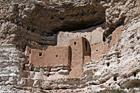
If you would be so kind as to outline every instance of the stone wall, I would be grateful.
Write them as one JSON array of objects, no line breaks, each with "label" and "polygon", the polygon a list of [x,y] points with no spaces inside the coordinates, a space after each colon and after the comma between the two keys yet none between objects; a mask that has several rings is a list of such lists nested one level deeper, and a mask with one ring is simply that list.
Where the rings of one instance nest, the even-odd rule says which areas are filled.
[{"label": "stone wall", "polygon": [[[84,62],[86,61],[90,62],[91,50],[90,45],[87,39],[82,37],[81,38],[73,39],[69,42],[71,44],[68,46],[63,47],[53,46],[48,46],[46,50],[42,50],[32,49],[28,47],[26,47],[26,51],[25,53],[27,57],[28,55],[29,59],[29,64],[26,65],[32,64],[31,65],[34,67],[49,67],[66,66],[71,68],[71,69],[69,77],[71,78],[75,77],[73,78],[78,78],[83,76],[83,70],[82,72],[83,65],[88,62]],[[78,70],[78,74],[77,72]]]},{"label": "stone wall", "polygon": [[72,39],[73,39],[77,38],[82,37],[86,38],[89,42],[91,44],[98,43],[99,42],[103,42],[103,34],[104,30],[100,27],[96,27],[98,28],[94,28],[93,31],[91,28],[90,32],[85,32],[86,30],[85,31],[81,30],[73,32],[59,32],[57,38],[57,46],[65,46],[69,45],[69,41]]},{"label": "stone wall", "polygon": [[99,42],[101,43],[92,44],[91,47],[91,59],[93,60],[97,60],[104,54],[109,50],[109,44],[105,42]]},{"label": "stone wall", "polygon": [[125,27],[121,26],[119,27],[117,27],[109,38],[106,42],[102,42],[96,43],[91,45],[91,53],[92,51],[91,55],[91,59],[93,60],[97,60],[106,53],[113,47],[118,43],[121,37],[123,28]]},{"label": "stone wall", "polygon": [[66,66],[70,65],[70,56],[71,56],[70,52],[70,48],[69,46],[65,47],[50,46],[45,50],[43,50],[31,49],[31,54],[29,56],[29,63],[33,64],[35,66],[39,66],[37,67],[41,66],[39,67],[46,66]]},{"label": "stone wall", "polygon": [[[84,56],[88,56],[87,55],[89,56],[91,51],[90,52],[90,48],[89,50],[90,46],[88,42],[89,41],[84,38],[82,36],[81,38],[73,39],[70,41],[70,43],[72,54],[72,58],[70,59],[72,59],[71,63],[71,67],[72,71],[70,73],[69,77],[72,78],[79,78],[83,76],[83,70],[84,60]],[[86,50],[85,43],[86,41],[87,43],[87,48]]]}]

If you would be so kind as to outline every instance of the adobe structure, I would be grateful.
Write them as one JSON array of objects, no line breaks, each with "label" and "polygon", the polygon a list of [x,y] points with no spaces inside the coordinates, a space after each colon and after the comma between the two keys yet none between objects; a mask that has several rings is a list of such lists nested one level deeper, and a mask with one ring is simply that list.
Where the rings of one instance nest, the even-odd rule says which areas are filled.
[{"label": "adobe structure", "polygon": [[70,48],[69,46],[65,47],[49,46],[46,50],[42,50],[32,49],[31,52],[29,59],[29,62],[35,66],[43,67],[46,66],[58,66],[63,65],[61,66],[65,65],[64,66],[66,65],[67,67],[70,63]]},{"label": "adobe structure", "polygon": [[84,58],[85,56],[89,56],[89,58],[91,53],[90,49],[91,51],[90,46],[90,45],[87,39],[86,39],[82,37],[82,38],[73,39],[70,41],[71,53],[71,69],[72,69],[69,75],[71,77],[78,77],[76,78],[84,76],[83,75],[83,71],[82,70],[84,63],[87,63],[85,62],[84,62]]},{"label": "adobe structure", "polygon": [[100,43],[98,42],[103,42],[103,34],[104,30],[100,27],[98,28],[94,29],[96,30],[92,30],[89,32],[80,31],[78,32],[79,31],[75,32],[61,32],[63,31],[59,32],[59,33],[57,37],[57,46],[68,46],[70,41],[70,40],[75,39],[81,37],[83,37],[87,39],[90,43],[91,44]]},{"label": "adobe structure", "polygon": [[[123,28],[124,27],[120,26],[112,33],[113,38],[111,38],[111,40],[104,42],[103,41],[103,33],[100,28],[100,31],[99,29],[95,31],[97,33],[94,35],[90,35],[92,33],[89,33],[89,37],[90,36],[96,39],[91,39],[93,40],[89,42],[87,38],[85,37],[79,37],[83,35],[81,33],[78,38],[75,38],[70,40],[68,39],[65,41],[69,41],[69,45],[66,43],[61,42],[64,41],[65,37],[69,34],[69,38],[71,38],[73,37],[71,33],[64,33],[62,32],[59,36],[58,34],[58,39],[59,41],[62,40],[57,46],[48,46],[46,50],[32,49],[28,47],[26,47],[25,55],[28,56],[29,56],[29,63],[33,65],[35,67],[57,67],[61,66],[70,67],[70,70],[68,76],[70,78],[79,78],[83,77],[83,67],[85,64],[94,60],[97,60],[104,54],[119,40],[121,35],[121,31]],[[96,38],[101,38],[97,40]],[[62,46],[63,44],[65,46]],[[60,45],[61,43],[62,45]]]},{"label": "adobe structure", "polygon": [[46,48],[48,49],[44,50],[34,49],[30,49],[28,46],[26,49],[26,55],[30,56],[29,57],[29,63],[36,67],[46,67],[44,66],[48,67],[51,66],[49,67],[65,66],[69,66],[71,67],[71,71],[70,72],[69,77],[74,78],[79,78],[83,76],[83,69],[82,69],[85,62],[90,61],[91,50],[90,45],[87,39],[82,37],[75,39],[73,39],[71,40],[69,46],[62,47],[58,46],[50,46]]},{"label": "adobe structure", "polygon": [[121,27],[116,28],[114,32],[113,32],[111,37],[109,38],[111,39],[105,42],[100,42],[92,44],[91,45],[91,59],[93,60],[97,60],[104,54],[109,51],[111,47],[115,45],[117,42],[118,44],[118,42],[121,37],[122,31],[124,27],[123,26],[119,26]]}]

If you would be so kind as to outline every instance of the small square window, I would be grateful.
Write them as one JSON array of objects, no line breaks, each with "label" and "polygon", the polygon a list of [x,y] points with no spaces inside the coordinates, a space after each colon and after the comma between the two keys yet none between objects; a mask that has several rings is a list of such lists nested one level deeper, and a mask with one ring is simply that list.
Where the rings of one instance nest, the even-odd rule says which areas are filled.
[{"label": "small square window", "polygon": [[58,55],[55,56],[58,57]]},{"label": "small square window", "polygon": [[42,53],[40,51],[39,56],[42,56]]},{"label": "small square window", "polygon": [[76,45],[76,42],[74,42],[74,45]]}]

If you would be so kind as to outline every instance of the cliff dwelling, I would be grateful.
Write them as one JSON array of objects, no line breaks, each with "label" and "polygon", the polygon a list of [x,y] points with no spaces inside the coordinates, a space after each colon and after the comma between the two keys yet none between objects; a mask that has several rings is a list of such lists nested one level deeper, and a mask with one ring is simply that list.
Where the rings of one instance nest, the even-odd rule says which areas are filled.
[{"label": "cliff dwelling", "polygon": [[87,39],[82,37],[79,38],[78,38],[70,40],[69,45],[70,46],[63,46],[65,47],[57,46],[48,46],[46,50],[30,49],[28,46],[26,49],[26,55],[29,56],[29,63],[36,67],[52,67],[63,66],[67,66],[71,68],[71,70],[69,76],[70,77],[76,77],[74,78],[82,77],[83,73],[82,68],[85,62],[90,61],[91,51],[90,45]]},{"label": "cliff dwelling", "polygon": [[46,46],[48,47],[44,50],[36,49],[32,49],[28,47],[26,47],[25,55],[29,57],[29,64],[31,64],[35,67],[40,67],[38,68],[45,67],[58,67],[62,66],[71,68],[68,71],[67,77],[70,78],[80,78],[84,76],[83,72],[83,68],[85,64],[92,61],[93,60],[97,60],[110,49],[110,47],[114,45],[119,39],[121,35],[121,29],[124,27],[120,27],[116,29],[113,34],[112,33],[113,38],[111,38],[110,42],[108,41],[104,42],[103,39],[103,30],[102,28],[98,28],[96,29],[92,32],[80,33],[64,32],[60,32],[57,37],[57,46]]},{"label": "cliff dwelling", "polygon": [[140,0],[0,0],[0,93],[140,93]]}]

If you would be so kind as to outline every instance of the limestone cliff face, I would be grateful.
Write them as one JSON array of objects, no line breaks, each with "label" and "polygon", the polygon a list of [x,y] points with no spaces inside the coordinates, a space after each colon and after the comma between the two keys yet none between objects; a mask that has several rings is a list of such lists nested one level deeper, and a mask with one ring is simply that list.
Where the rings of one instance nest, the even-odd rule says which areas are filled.
[{"label": "limestone cliff face", "polygon": [[[139,17],[130,22],[130,23],[126,25],[124,29],[120,40],[118,44],[117,44],[113,47],[112,48],[107,55],[104,55],[100,60],[96,62],[92,62],[86,65],[86,66],[85,70],[87,74],[93,74],[93,77],[92,75],[93,80],[98,81],[102,87],[103,88],[108,88],[106,89],[114,88],[112,89],[126,88],[130,88],[139,87],[136,85],[137,79],[139,82],[139,65],[140,57],[139,53],[140,49],[139,42],[140,44],[139,36],[140,30],[140,24]],[[94,69],[96,70],[93,70]]]},{"label": "limestone cliff face", "polygon": [[[0,67],[0,92],[8,92],[12,93],[19,92],[26,92],[30,93],[39,92],[39,93],[46,92],[82,92],[80,93],[89,92],[108,92],[112,93],[117,92],[124,92],[139,91],[139,88],[135,90],[133,88],[139,87],[140,77],[139,73],[140,51],[140,0],[121,0],[117,1],[115,0],[60,0],[28,0],[30,1],[22,0],[1,0],[0,3]],[[34,68],[34,72],[32,66],[28,65],[24,65],[27,63],[27,57],[24,55],[25,47],[28,46],[32,48],[42,49],[46,49],[47,45],[57,45],[57,33],[61,31],[77,32],[80,33],[79,30],[84,29],[85,32],[90,30],[88,28],[92,27],[96,28],[101,27],[104,29],[104,37],[110,41],[113,32],[119,25],[123,25],[124,29],[123,29],[121,38],[116,44],[112,46],[110,50],[99,59],[99,60],[87,63],[83,68],[84,70],[84,77],[80,79],[60,79],[67,76],[70,69],[66,67],[46,68]]]},{"label": "limestone cliff face", "polygon": [[138,0],[122,0],[118,1],[114,0],[110,1],[111,0],[107,0],[105,4],[103,3],[106,8],[106,19],[107,31],[105,33],[106,36],[108,36],[110,32],[111,33],[117,26],[121,25],[126,24],[132,19],[140,14],[140,8],[139,4],[140,6],[140,1]]}]

